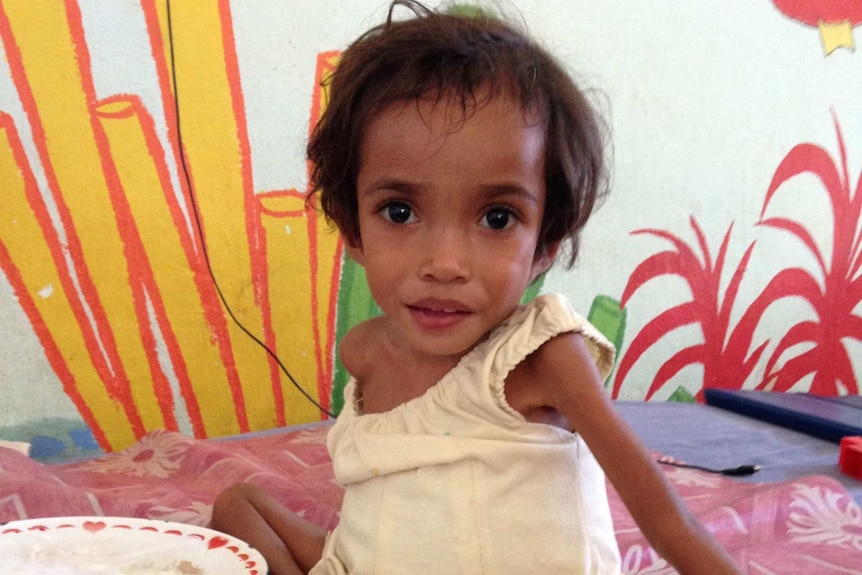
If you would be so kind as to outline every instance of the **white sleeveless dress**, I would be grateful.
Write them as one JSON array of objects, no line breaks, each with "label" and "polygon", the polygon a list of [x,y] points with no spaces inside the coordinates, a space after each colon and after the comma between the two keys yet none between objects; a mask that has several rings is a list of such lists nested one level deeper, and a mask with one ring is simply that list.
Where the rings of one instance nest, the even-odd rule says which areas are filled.
[{"label": "white sleeveless dress", "polygon": [[329,536],[323,557],[311,574],[518,574],[620,574],[620,560],[607,500],[604,474],[580,436],[550,425],[528,422],[505,402],[504,381],[509,371],[545,342],[563,332],[581,332],[604,378],[612,367],[614,348],[595,328],[572,310],[565,297],[545,294],[517,310],[424,395],[384,413],[361,414],[355,400],[355,380],[345,388],[345,407],[327,438],[336,478],[346,489],[339,524]]}]

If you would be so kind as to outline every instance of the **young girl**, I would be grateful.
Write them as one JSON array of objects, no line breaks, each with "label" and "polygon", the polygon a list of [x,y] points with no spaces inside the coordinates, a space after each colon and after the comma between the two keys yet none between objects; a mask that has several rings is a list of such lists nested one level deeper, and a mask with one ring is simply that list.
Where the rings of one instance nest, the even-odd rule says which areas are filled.
[{"label": "young girl", "polygon": [[330,534],[287,511],[270,496],[251,485],[234,486],[219,497],[213,511],[213,527],[244,539],[264,553],[272,573],[587,574],[619,574],[621,568],[605,490],[605,476],[611,481],[652,546],[683,574],[738,574],[727,554],[675,497],[649,453],[613,409],[602,385],[613,364],[613,347],[559,296],[545,294],[524,307],[518,303],[528,285],[550,268],[563,244],[568,243],[570,266],[577,252],[579,233],[603,192],[602,132],[593,110],[570,78],[548,54],[513,27],[494,18],[441,15],[410,1],[395,1],[412,9],[416,18],[387,22],[365,34],[345,51],[331,84],[331,101],[308,146],[322,207],[343,235],[349,254],[366,269],[370,289],[384,314],[352,329],[340,344],[341,359],[353,377],[345,391],[345,407],[327,438],[336,477],[346,488],[339,526]]}]

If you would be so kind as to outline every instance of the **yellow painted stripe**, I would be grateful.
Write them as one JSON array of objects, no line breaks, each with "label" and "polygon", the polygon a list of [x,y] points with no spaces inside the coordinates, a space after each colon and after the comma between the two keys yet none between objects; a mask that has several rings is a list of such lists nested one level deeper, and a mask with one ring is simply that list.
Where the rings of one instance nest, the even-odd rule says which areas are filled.
[{"label": "yellow painted stripe", "polygon": [[336,307],[335,298],[337,293],[339,277],[335,272],[341,268],[342,248],[339,234],[326,220],[322,215],[315,215],[309,225],[315,226],[317,237],[316,259],[317,267],[316,273],[317,291],[317,311],[316,324],[318,339],[322,347],[319,360],[322,367],[321,378],[327,392],[327,403],[330,399],[334,368],[335,320]]},{"label": "yellow painted stripe", "polygon": [[[229,385],[216,334],[210,328],[189,261],[166,199],[166,194],[173,194],[163,160],[163,151],[156,140],[149,117],[143,116],[139,101],[128,98],[116,98],[97,107],[97,115],[106,133],[119,177],[152,267],[154,279],[163,298],[167,318],[176,337],[177,351],[185,367],[184,373],[178,373],[181,385],[189,383],[187,402],[194,401],[199,406],[205,434],[209,436],[239,432]],[[144,120],[149,130],[142,127]]]},{"label": "yellow painted stripe", "polygon": [[[317,241],[316,252],[317,310],[316,325],[318,340],[321,346],[319,359],[322,369],[320,375],[328,396],[331,392],[334,366],[335,309],[334,296],[338,289],[338,278],[334,277],[341,264],[341,243],[339,234],[321,213],[312,215],[310,225],[314,225]],[[320,58],[318,65],[320,69],[317,74],[319,80],[316,84],[314,92],[315,103],[312,108],[314,115],[311,119],[312,129],[328,106],[330,98],[329,91],[323,88],[328,78],[334,71],[340,59],[340,54],[334,53]]]},{"label": "yellow painted stripe", "polygon": [[[84,262],[98,294],[90,294],[91,303],[97,297],[112,328],[120,361],[131,386],[131,397],[124,400],[126,409],[139,412],[145,430],[164,427],[165,423],[153,390],[153,381],[159,374],[151,373],[150,352],[143,343],[129,282],[129,271],[96,139],[92,127],[88,103],[87,84],[81,75],[74,43],[84,44],[80,23],[67,20],[66,13],[56,2],[48,0],[3,0],[3,7],[20,54],[35,108],[44,131],[44,141],[36,143],[43,151],[43,162],[53,184],[55,197],[62,197],[74,227],[65,231],[80,242]],[[78,382],[83,394],[95,393],[101,382],[89,380]]]},{"label": "yellow painted stripe", "polygon": [[[258,194],[261,207],[261,223],[265,233],[270,297],[272,302],[271,320],[276,344],[276,353],[298,383],[313,398],[318,402],[318,360],[315,353],[311,299],[312,273],[310,262],[310,247],[304,203],[304,196],[295,192],[273,192]],[[320,411],[300,393],[287,377],[282,374],[281,381],[284,397],[286,419],[288,424],[294,424],[320,420]]]},{"label": "yellow painted stripe", "polygon": [[[116,449],[134,443],[135,436],[121,406],[111,399],[93,362],[94,356],[101,352],[95,348],[95,338],[92,334],[89,349],[78,318],[70,302],[70,296],[64,287],[64,279],[58,270],[52,253],[37,217],[26,196],[26,184],[22,176],[23,166],[19,166],[6,129],[0,129],[0,237],[0,241],[8,252],[10,260],[19,270],[22,283],[44,325],[57,347],[58,358],[50,358],[51,349],[45,347],[50,359],[57,359],[66,365],[71,381],[61,381],[74,402],[78,397],[84,405],[76,404],[97,437],[103,436],[107,443],[103,448]],[[47,212],[42,212],[43,224],[50,225],[47,219]],[[55,250],[59,251],[59,239],[54,235]],[[29,185],[36,186],[34,179]],[[64,374],[57,373],[62,380]]]},{"label": "yellow painted stripe", "polygon": [[[259,297],[259,285],[264,277],[254,277],[252,254],[264,265],[264,255],[251,245],[254,241],[253,191],[245,144],[242,111],[233,94],[241,94],[232,38],[226,38],[221,18],[229,16],[228,3],[211,0],[195,2],[172,2],[171,12],[182,137],[194,191],[206,236],[206,244],[213,270],[224,294],[235,315],[252,334],[262,338],[264,332]],[[269,360],[265,352],[237,327],[230,323],[230,337],[243,394],[249,429],[254,430],[271,428],[275,423],[275,406]],[[161,2],[157,6],[163,38],[167,43],[166,12]],[[165,46],[166,62],[171,62],[169,49]]]}]

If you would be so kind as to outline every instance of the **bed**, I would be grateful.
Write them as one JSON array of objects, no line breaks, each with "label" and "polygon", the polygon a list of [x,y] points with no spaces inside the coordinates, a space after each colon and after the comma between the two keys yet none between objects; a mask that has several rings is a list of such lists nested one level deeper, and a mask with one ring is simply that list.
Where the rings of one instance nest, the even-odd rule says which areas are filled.
[{"label": "bed", "polygon": [[[701,404],[617,402],[618,409],[657,457],[715,469],[757,464],[762,469],[750,477],[734,478],[667,464],[661,468],[692,510],[751,574],[862,574],[862,483],[838,473],[838,445]],[[217,440],[197,440],[170,431],[153,431],[128,449],[96,458],[53,464],[42,464],[12,449],[0,448],[0,523],[26,518],[103,515],[166,520],[202,526],[208,525],[213,498],[224,488],[241,480],[259,484],[278,497],[284,504],[310,520],[330,529],[336,524],[343,489],[333,480],[332,468],[324,443],[329,424],[325,422]],[[626,574],[660,575],[676,573],[652,552],[616,494],[610,489],[611,507]]]}]

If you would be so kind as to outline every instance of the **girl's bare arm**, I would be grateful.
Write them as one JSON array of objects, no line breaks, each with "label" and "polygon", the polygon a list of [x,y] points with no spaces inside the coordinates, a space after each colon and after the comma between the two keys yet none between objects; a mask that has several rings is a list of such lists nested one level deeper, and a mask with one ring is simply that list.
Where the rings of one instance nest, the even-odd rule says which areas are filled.
[{"label": "girl's bare arm", "polygon": [[261,552],[267,562],[270,575],[300,575],[308,572],[321,558],[326,538],[326,530],[292,513],[279,502],[261,489],[251,484],[237,484],[227,489],[219,495],[213,507],[212,528],[242,539]]},{"label": "girl's bare arm", "polygon": [[594,362],[581,336],[575,332],[554,337],[527,359],[527,369],[532,372],[530,378],[540,395],[536,400],[556,409],[568,420],[571,429],[580,433],[647,539],[657,552],[683,575],[737,575],[741,573],[727,552],[697,520],[667,481],[651,454],[617,413],[607,395]]}]

